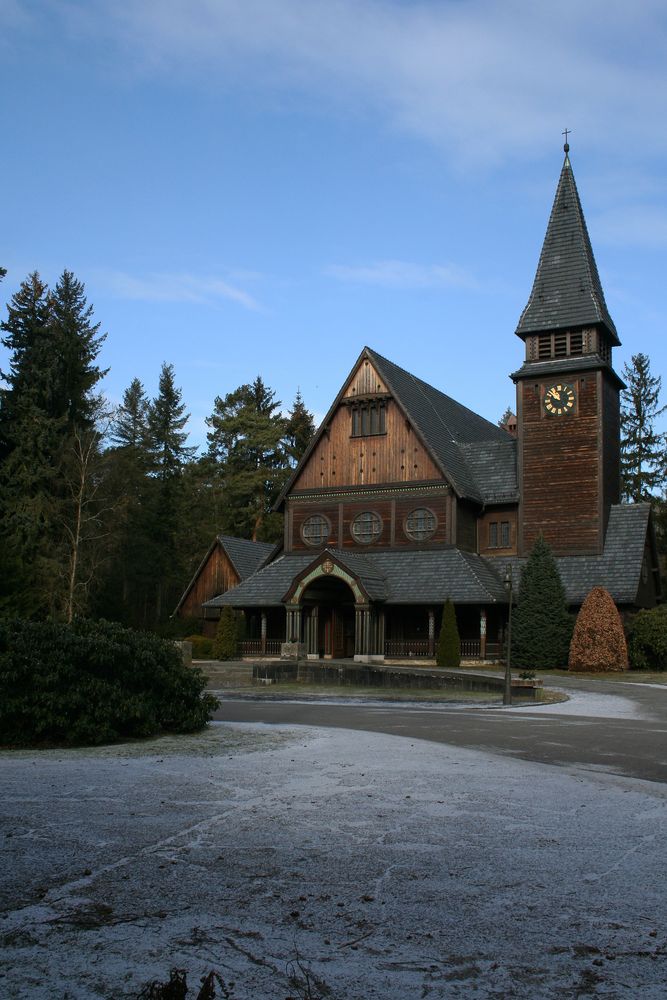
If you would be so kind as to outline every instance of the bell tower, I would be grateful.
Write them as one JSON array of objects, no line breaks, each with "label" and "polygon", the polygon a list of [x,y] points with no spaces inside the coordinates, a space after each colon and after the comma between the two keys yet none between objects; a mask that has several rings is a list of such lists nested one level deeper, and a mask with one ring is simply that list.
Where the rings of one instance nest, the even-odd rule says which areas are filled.
[{"label": "bell tower", "polygon": [[612,368],[612,349],[621,344],[607,308],[569,157],[569,144],[564,144],[565,157],[530,297],[515,332],[525,342],[525,359],[521,368],[512,374],[517,391],[519,504],[519,555],[527,555],[541,532],[556,555],[601,554],[610,508],[620,500],[620,390],[624,385]]}]

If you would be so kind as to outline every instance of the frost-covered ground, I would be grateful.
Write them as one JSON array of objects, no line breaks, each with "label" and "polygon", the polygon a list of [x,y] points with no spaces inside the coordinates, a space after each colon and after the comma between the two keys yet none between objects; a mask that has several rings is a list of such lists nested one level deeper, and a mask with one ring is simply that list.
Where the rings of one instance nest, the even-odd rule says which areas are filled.
[{"label": "frost-covered ground", "polygon": [[663,997],[667,994],[666,787],[579,769],[562,769],[397,737],[343,731],[215,724],[200,736],[98,750],[0,753],[2,873],[0,892],[1,997],[51,1000],[134,997],[148,979],[167,980],[170,967],[185,968],[192,987],[208,970],[217,969],[238,1000],[280,1000],[307,996],[357,1000],[429,998]]}]

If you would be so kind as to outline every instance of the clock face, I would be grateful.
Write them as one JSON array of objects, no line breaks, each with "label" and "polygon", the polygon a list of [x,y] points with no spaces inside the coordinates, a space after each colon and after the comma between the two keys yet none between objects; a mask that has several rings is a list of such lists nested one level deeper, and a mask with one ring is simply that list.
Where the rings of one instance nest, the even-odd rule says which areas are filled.
[{"label": "clock face", "polygon": [[544,408],[546,412],[552,415],[561,415],[573,412],[576,401],[576,395],[574,386],[569,383],[557,383],[545,389],[544,398]]}]

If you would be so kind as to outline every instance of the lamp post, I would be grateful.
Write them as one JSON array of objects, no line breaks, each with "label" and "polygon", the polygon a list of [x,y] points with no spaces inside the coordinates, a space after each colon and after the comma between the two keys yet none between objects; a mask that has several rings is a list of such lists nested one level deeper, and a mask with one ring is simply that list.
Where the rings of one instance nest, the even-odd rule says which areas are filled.
[{"label": "lamp post", "polygon": [[507,644],[505,670],[505,681],[503,701],[503,705],[511,705],[512,701],[511,692],[511,636],[512,614],[513,581],[512,578],[512,568],[510,564],[507,564],[504,579],[504,586],[508,594],[509,604],[509,609],[507,633]]}]

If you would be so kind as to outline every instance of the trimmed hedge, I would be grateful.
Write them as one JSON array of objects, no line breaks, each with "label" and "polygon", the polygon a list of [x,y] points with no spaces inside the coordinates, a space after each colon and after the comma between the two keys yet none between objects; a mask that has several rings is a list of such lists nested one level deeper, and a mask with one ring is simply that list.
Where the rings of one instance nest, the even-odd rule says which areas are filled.
[{"label": "trimmed hedge", "polygon": [[191,634],[186,637],[186,641],[192,642],[192,654],[194,659],[213,659],[214,655],[213,648],[214,644],[214,640],[199,634]]},{"label": "trimmed hedge", "polygon": [[146,632],[137,632],[112,622],[77,620],[71,625],[18,621],[0,622],[0,744],[9,745],[52,743],[73,745],[106,743],[123,738],[147,737],[161,732],[190,733],[204,727],[217,703],[213,696],[203,693],[206,682],[200,670],[185,667],[173,643]]}]

